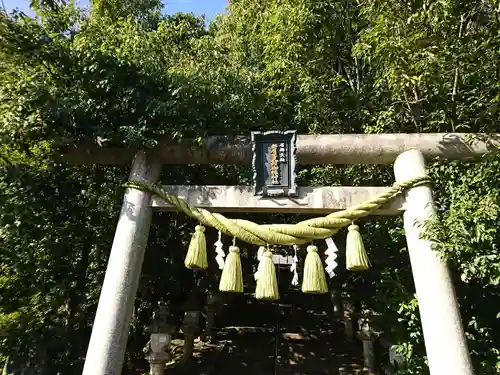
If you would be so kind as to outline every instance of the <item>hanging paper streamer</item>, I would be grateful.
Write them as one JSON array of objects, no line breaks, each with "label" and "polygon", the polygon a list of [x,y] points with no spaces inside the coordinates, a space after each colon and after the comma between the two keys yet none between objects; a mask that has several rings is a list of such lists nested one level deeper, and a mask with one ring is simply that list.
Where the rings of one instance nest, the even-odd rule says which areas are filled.
[{"label": "hanging paper streamer", "polygon": [[260,246],[258,249],[257,256],[258,265],[257,270],[254,274],[254,279],[257,280],[258,280],[259,275],[259,270],[262,258],[263,255],[265,251],[265,247],[264,246]]},{"label": "hanging paper streamer", "polygon": [[222,237],[221,231],[219,231],[218,234],[218,239],[215,243],[216,253],[217,254],[215,259],[218,264],[220,270],[221,268],[221,271],[224,267],[225,259],[224,261],[225,255],[223,248]]},{"label": "hanging paper streamer", "polygon": [[293,277],[291,283],[294,287],[295,286],[299,285],[299,276],[297,271],[298,259],[297,253],[298,249],[298,247],[297,245],[293,245],[294,253],[293,261],[290,267],[290,271],[293,273]]},{"label": "hanging paper streamer", "polygon": [[338,264],[336,260],[338,256],[338,249],[335,244],[332,238],[330,237],[331,238],[326,238],[325,241],[327,245],[327,249],[324,254],[328,256],[327,257],[325,261],[326,265],[325,270],[328,274],[331,279],[335,275],[334,271]]}]

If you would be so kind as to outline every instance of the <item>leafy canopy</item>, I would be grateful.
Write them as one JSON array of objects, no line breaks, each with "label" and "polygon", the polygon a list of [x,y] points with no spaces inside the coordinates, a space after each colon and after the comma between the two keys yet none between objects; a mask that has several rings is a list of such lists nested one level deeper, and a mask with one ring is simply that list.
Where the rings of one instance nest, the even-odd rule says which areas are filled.
[{"label": "leafy canopy", "polygon": [[[490,132],[498,130],[500,32],[497,1],[428,1],[370,0],[355,2],[348,0],[233,0],[226,15],[205,26],[204,19],[189,14],[163,15],[159,2],[152,0],[117,1],[96,0],[89,11],[79,9],[71,3],[49,0],[32,2],[38,18],[18,14],[0,15],[0,153],[2,157],[0,211],[0,355],[21,354],[50,373],[78,373],[82,365],[120,203],[119,185],[126,177],[126,170],[99,166],[73,167],[58,164],[46,156],[69,143],[93,143],[103,146],[154,147],[159,138],[201,137],[207,134],[245,134],[252,129],[297,129],[300,133],[385,132]],[[498,285],[499,276],[498,239],[498,155],[489,155],[480,163],[431,163],[440,220],[429,224],[428,233],[452,267],[476,372],[492,374],[499,372]],[[380,313],[377,324],[407,358],[398,374],[426,374],[425,353],[411,272],[400,219],[372,218],[363,223],[364,236],[375,268],[361,277],[341,271],[330,287],[356,299],[360,306]],[[155,217],[134,313],[125,372],[136,374],[144,363],[140,350],[147,339],[145,328],[159,300],[169,299],[179,306],[195,282],[181,265],[191,223],[177,213]],[[303,185],[384,185],[393,182],[390,168],[361,166],[339,168],[314,166],[301,169],[300,176]],[[169,184],[241,184],[249,181],[249,170],[216,166],[180,168],[172,166],[163,168]],[[218,283],[215,277],[204,280],[209,287]],[[273,221],[295,219],[273,216]]]}]

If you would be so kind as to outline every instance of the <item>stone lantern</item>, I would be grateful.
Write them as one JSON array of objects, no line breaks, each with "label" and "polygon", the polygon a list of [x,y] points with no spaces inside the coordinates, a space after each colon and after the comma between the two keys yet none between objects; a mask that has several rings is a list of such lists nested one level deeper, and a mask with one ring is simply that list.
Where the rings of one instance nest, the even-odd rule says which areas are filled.
[{"label": "stone lantern", "polygon": [[199,322],[200,318],[201,312],[203,308],[199,294],[196,292],[192,292],[189,296],[187,301],[183,306],[183,310],[185,311],[183,323],[181,329],[184,335],[184,346],[183,361],[186,362],[192,357],[193,351],[194,339],[200,330]]},{"label": "stone lantern", "polygon": [[330,290],[330,297],[332,308],[329,314],[331,322],[332,331],[335,333],[339,332],[340,326],[342,324],[345,332],[344,313],[342,305],[341,297],[341,293],[335,290]]},{"label": "stone lantern", "polygon": [[341,309],[342,315],[341,319],[344,326],[344,332],[345,338],[347,342],[352,343],[354,339],[355,335],[355,308],[353,303],[350,298],[345,298],[341,300]]},{"label": "stone lantern", "polygon": [[362,341],[363,347],[364,366],[368,374],[369,375],[375,374],[377,366],[376,361],[377,359],[375,353],[375,342],[379,336],[380,332],[375,331],[372,325],[372,321],[374,316],[374,312],[367,309],[363,309],[359,321],[358,320],[359,330],[356,336]]},{"label": "stone lantern", "polygon": [[170,310],[169,305],[165,304],[165,305],[160,306],[158,314],[154,318],[150,327],[147,327],[147,330],[150,334],[150,339],[145,349],[146,358],[150,364],[150,375],[163,375],[166,363],[172,359],[172,356],[170,352],[170,346],[172,335],[175,330],[175,325],[169,323]]},{"label": "stone lantern", "polygon": [[217,295],[213,293],[209,293],[206,299],[205,306],[204,305],[206,317],[206,325],[205,330],[202,336],[202,341],[210,341],[212,338],[212,331],[216,312],[217,302],[218,302]]}]

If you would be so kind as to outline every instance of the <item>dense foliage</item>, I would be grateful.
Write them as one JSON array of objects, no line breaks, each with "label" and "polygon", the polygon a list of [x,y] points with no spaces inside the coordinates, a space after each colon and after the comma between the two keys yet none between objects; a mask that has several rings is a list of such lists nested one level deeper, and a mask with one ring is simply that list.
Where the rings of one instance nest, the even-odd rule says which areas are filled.
[{"label": "dense foliage", "polygon": [[[126,177],[125,169],[97,166],[75,167],[55,163],[52,155],[68,143],[94,143],[104,147],[114,145],[141,147],[153,147],[159,138],[201,137],[206,134],[247,134],[250,129],[294,128],[304,133],[498,131],[500,88],[500,39],[498,1],[300,0],[233,0],[226,15],[205,26],[205,20],[185,13],[165,17],[157,0],[116,1],[94,0],[91,10],[82,10],[58,0],[32,2],[38,16],[34,19],[18,13],[0,15],[0,135],[2,163],[0,174],[0,357],[23,352],[48,373],[78,374],[81,368],[119,208],[121,191],[118,186]],[[500,159],[494,154],[477,163],[432,163],[432,174],[436,182],[439,220],[429,224],[428,234],[452,266],[474,363],[478,374],[500,373],[499,284],[500,276],[498,211],[500,202],[499,173]],[[425,356],[413,283],[400,222],[391,218],[371,218],[364,223],[364,234],[375,268],[362,277],[344,273],[339,276],[343,289],[358,297],[361,303],[382,313],[378,323],[408,360],[400,374],[425,374]],[[146,340],[144,329],[158,301],[168,299],[181,303],[184,294],[192,288],[193,278],[182,266],[182,258],[191,225],[182,215],[168,214],[155,216],[135,311],[125,372],[144,366],[141,350]],[[312,167],[301,170],[301,183],[323,185],[391,184],[390,168],[355,166],[342,168]],[[248,182],[248,170],[213,167],[165,167],[163,173],[170,184],[242,184]]]}]

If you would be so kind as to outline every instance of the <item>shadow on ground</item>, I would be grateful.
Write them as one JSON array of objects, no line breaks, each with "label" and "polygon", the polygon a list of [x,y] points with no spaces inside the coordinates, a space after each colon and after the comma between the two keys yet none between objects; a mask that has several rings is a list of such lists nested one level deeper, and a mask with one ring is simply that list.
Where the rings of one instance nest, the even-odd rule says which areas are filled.
[{"label": "shadow on ground", "polygon": [[312,375],[362,374],[363,361],[361,344],[357,342],[348,344],[328,312],[331,307],[328,295],[305,295],[291,288],[280,288],[283,292],[278,302],[257,301],[250,295],[235,295],[217,318],[215,333],[212,342],[208,344],[197,341],[195,349],[195,355],[191,363],[174,365],[167,370],[166,374],[215,375]]}]

